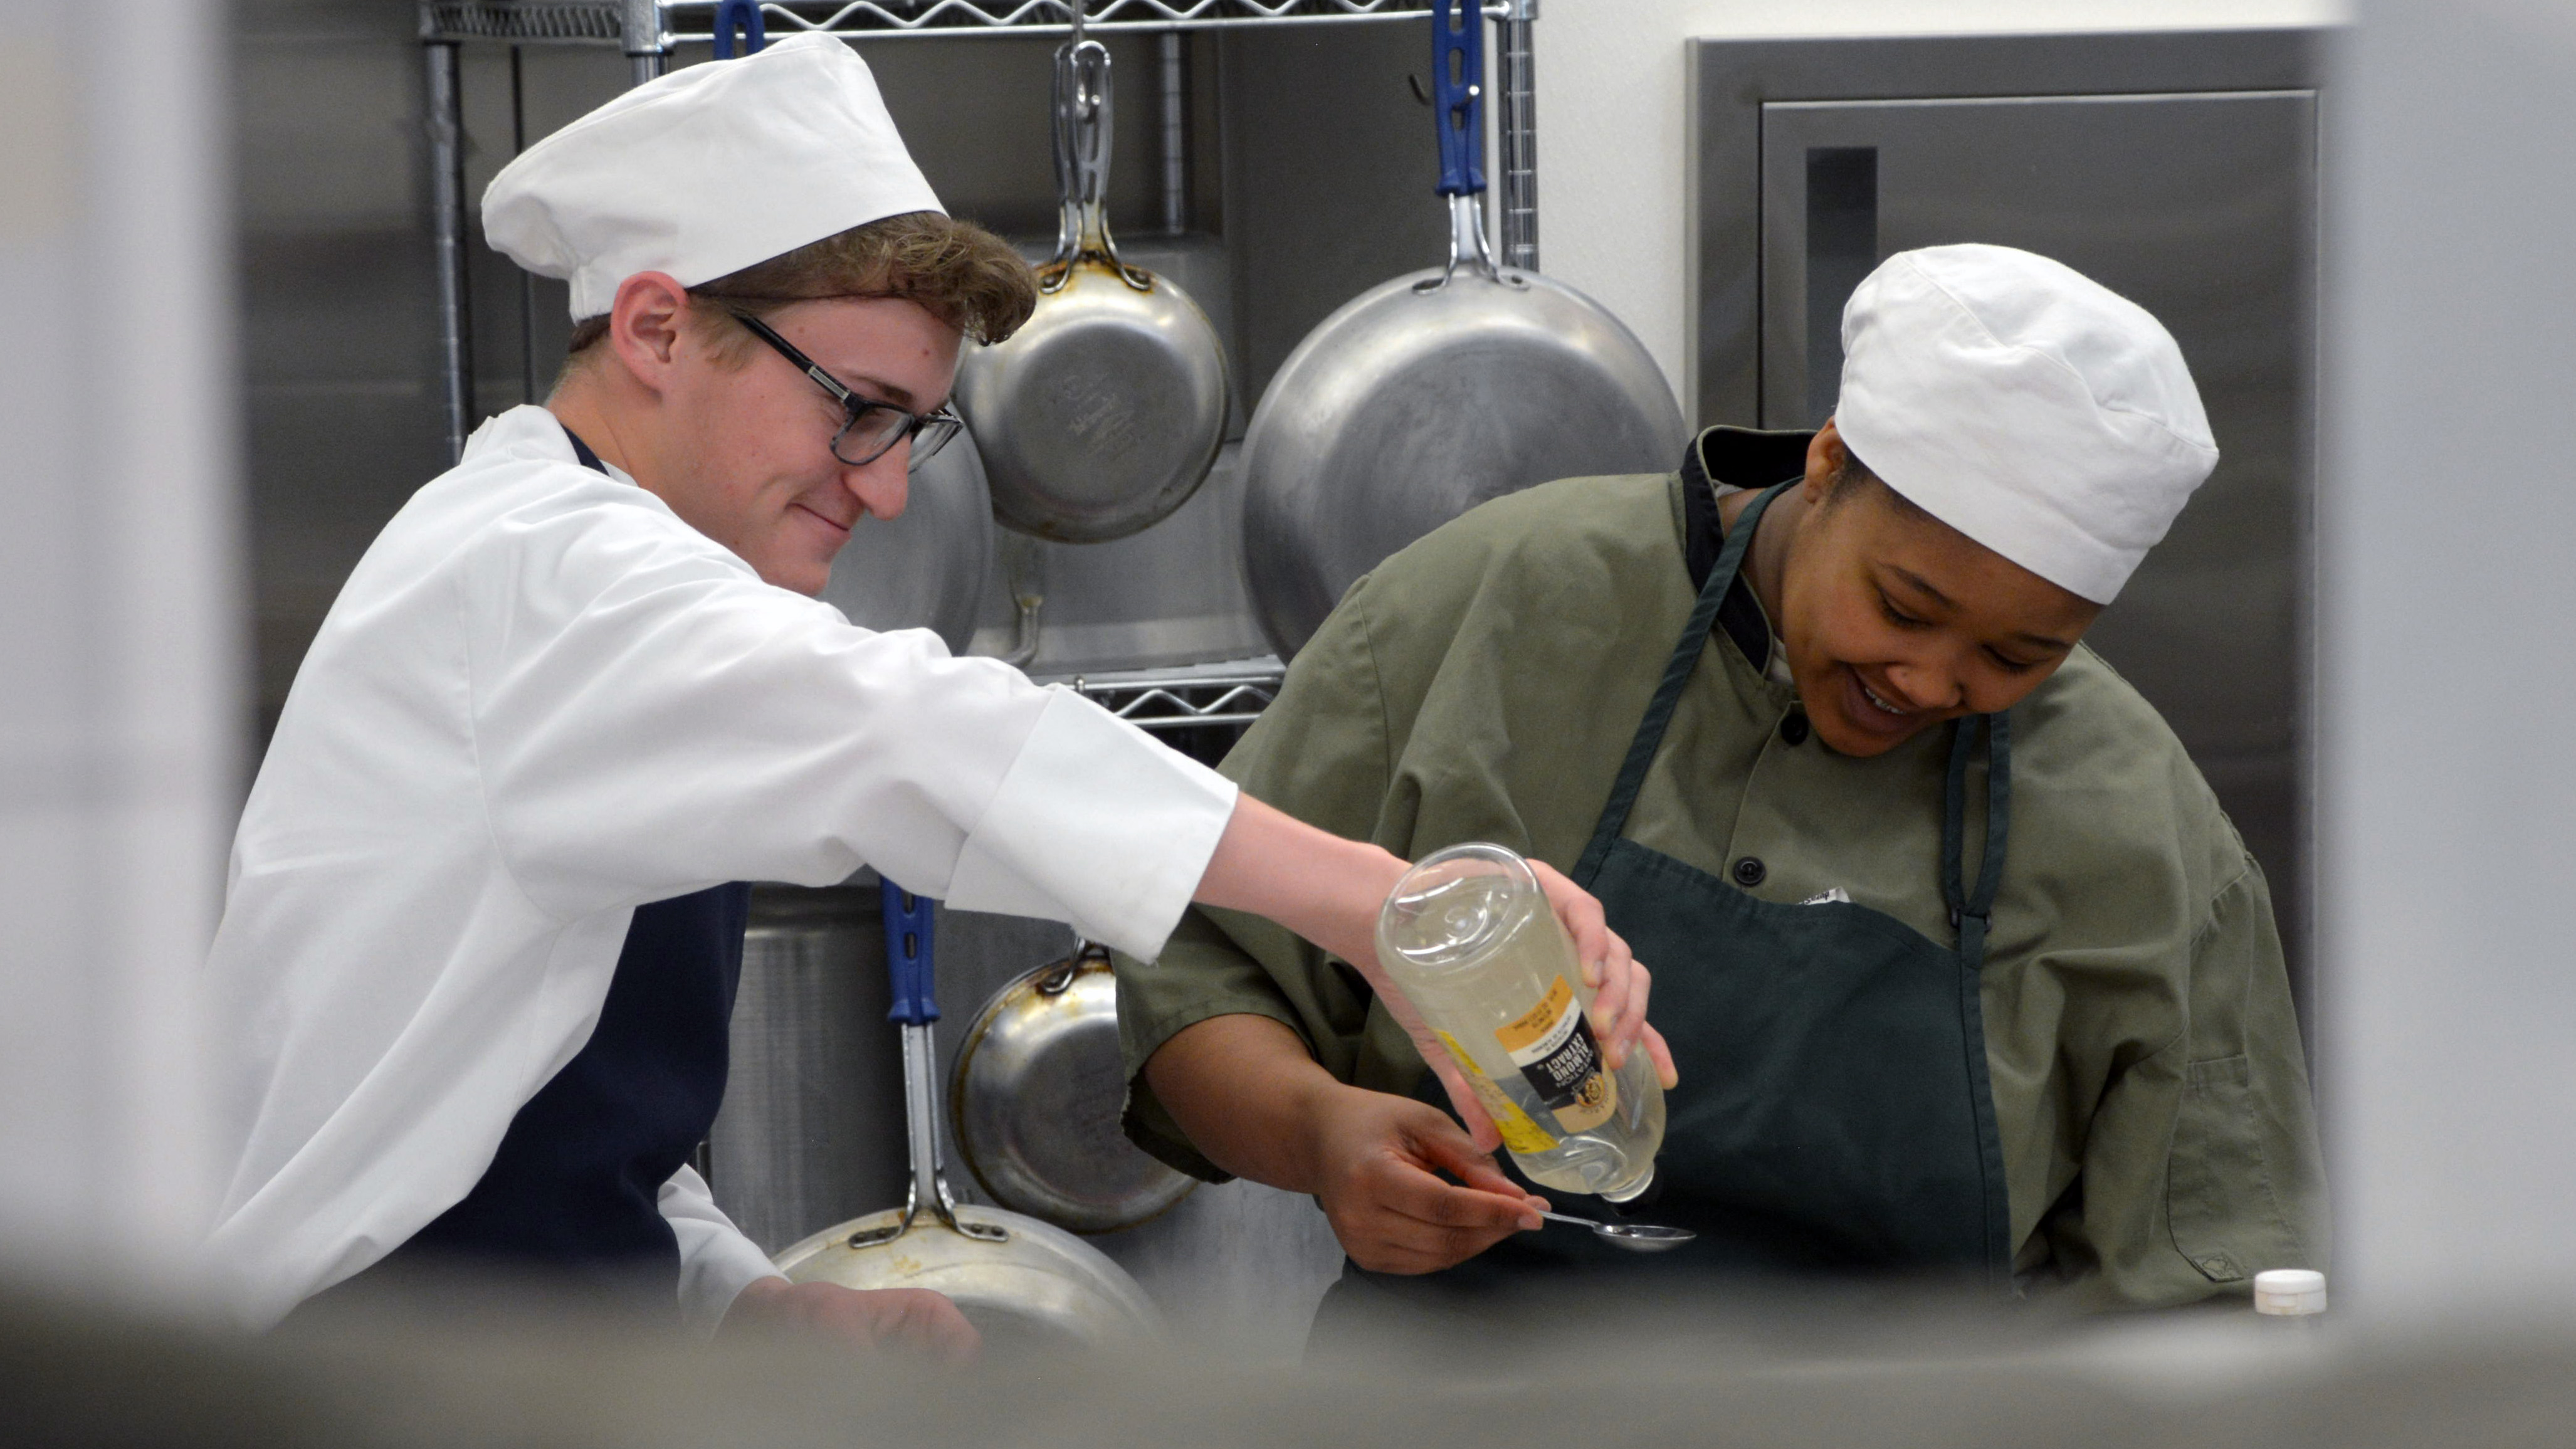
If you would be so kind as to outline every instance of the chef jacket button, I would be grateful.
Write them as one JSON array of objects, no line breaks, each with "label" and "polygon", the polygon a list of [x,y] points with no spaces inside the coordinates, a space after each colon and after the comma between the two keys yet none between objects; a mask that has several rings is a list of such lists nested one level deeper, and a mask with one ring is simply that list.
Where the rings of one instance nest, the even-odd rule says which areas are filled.
[{"label": "chef jacket button", "polygon": [[1779,727],[1780,736],[1787,745],[1794,746],[1804,743],[1810,732],[1810,725],[1807,717],[1802,709],[1794,708],[1783,717]]},{"label": "chef jacket button", "polygon": [[1736,860],[1731,867],[1732,878],[1740,887],[1751,888],[1760,886],[1767,877],[1767,867],[1759,857],[1747,856]]}]

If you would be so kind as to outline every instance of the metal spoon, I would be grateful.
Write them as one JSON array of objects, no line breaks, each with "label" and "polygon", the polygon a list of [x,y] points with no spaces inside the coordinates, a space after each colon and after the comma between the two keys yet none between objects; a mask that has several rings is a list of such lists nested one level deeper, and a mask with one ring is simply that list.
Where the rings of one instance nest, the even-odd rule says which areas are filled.
[{"label": "metal spoon", "polygon": [[1631,1251],[1648,1253],[1665,1251],[1682,1245],[1696,1238],[1693,1230],[1660,1225],[1606,1222],[1539,1209],[1541,1217],[1554,1221],[1586,1227],[1600,1237]]}]

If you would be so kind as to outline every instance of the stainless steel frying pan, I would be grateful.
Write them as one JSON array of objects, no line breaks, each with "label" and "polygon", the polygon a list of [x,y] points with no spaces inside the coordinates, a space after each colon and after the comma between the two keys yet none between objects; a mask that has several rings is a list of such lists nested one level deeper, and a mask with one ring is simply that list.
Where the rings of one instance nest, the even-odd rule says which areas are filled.
[{"label": "stainless steel frying pan", "polygon": [[1227,419],[1227,379],[1222,346],[1206,315],[1171,279],[1120,262],[1103,214],[1111,137],[1110,53],[1081,34],[1081,0],[1075,0],[1076,36],[1055,54],[1054,127],[1062,207],[1057,255],[1039,271],[1041,296],[1030,320],[1003,344],[970,348],[961,362],[955,397],[982,450],[997,519],[1008,528],[1063,542],[1098,542],[1129,536],[1166,516],[1193,495],[1215,461]]},{"label": "stainless steel frying pan", "polygon": [[925,1288],[949,1296],[994,1346],[1107,1345],[1159,1338],[1163,1326],[1160,1313],[1135,1280],[1114,1262],[1070,1233],[1021,1214],[957,1203],[941,1171],[933,1024],[937,1019],[931,902],[885,883],[884,912],[895,1019],[902,1033],[912,1181],[905,1205],[829,1228],[781,1251],[774,1261],[793,1282],[825,1281],[858,1289]]},{"label": "stainless steel frying pan", "polygon": [[950,1097],[958,1145],[977,1181],[997,1202],[1080,1233],[1102,1233],[1133,1227],[1162,1213],[1189,1194],[1196,1182],[1129,1143],[1120,1126],[1126,1087],[1119,1037],[1114,976],[1107,949],[1085,941],[1071,956],[1038,967],[1002,988],[985,1005],[959,1048]]},{"label": "stainless steel frying pan", "polygon": [[1482,157],[1483,24],[1474,7],[1434,0],[1434,101],[1452,232],[1447,266],[1393,279],[1346,304],[1310,332],[1273,378],[1250,424],[1241,459],[1246,481],[1245,558],[1249,583],[1265,630],[1284,658],[1301,648],[1351,583],[1406,544],[1482,502],[1554,478],[1671,470],[1685,442],[1684,424],[1668,382],[1636,336],[1598,304],[1558,281],[1497,266],[1484,229]]}]

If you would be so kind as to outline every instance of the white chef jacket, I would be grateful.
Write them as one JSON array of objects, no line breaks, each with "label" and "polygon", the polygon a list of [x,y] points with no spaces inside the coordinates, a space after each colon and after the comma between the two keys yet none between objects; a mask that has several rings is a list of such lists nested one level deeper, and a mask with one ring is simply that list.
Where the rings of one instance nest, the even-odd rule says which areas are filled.
[{"label": "white chef jacket", "polygon": [[[821,602],[772,586],[626,476],[585,469],[551,413],[524,405],[480,427],[457,466],[418,491],[369,549],[334,604],[299,671],[234,841],[226,908],[208,963],[219,1123],[233,1168],[208,1244],[210,1265],[252,1327],[379,1260],[464,1196],[483,1175],[515,1113],[583,1047],[597,1021],[635,906],[736,879],[834,884],[864,865],[959,908],[1047,917],[1140,956],[1156,953],[1196,887],[1235,802],[1234,786],[1066,689],[1040,688],[997,660],[952,658],[930,630],[871,633]],[[742,1287],[775,1271],[685,1166],[659,1192],[681,1252],[684,1316],[710,1330]]]}]

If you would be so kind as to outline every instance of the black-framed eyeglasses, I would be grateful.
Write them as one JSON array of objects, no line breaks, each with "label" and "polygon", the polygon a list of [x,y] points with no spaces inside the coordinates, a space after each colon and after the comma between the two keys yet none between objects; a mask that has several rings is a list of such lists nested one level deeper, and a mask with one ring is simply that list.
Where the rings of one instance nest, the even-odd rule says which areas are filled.
[{"label": "black-framed eyeglasses", "polygon": [[749,313],[733,311],[739,321],[832,396],[844,409],[844,422],[830,444],[834,457],[854,468],[874,462],[908,436],[912,439],[911,462],[916,465],[940,451],[963,427],[963,420],[945,405],[927,414],[915,414],[894,404],[860,397],[766,324]]}]

